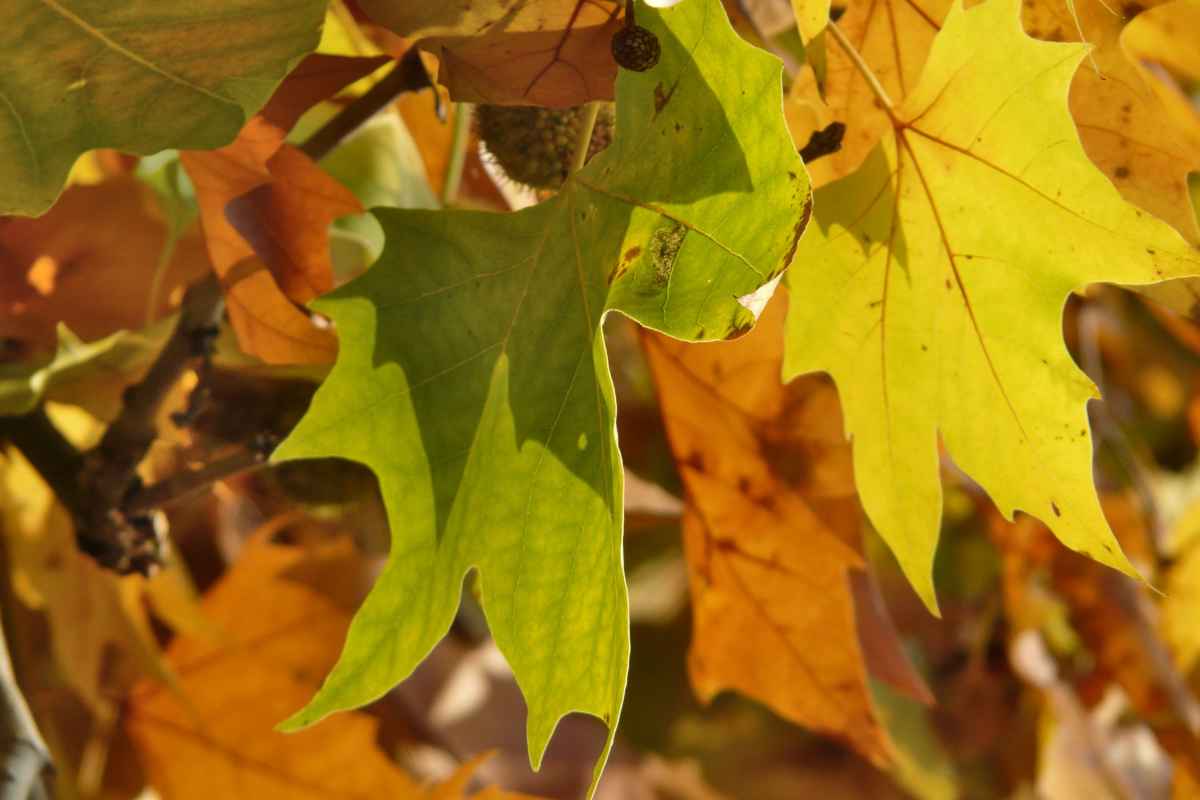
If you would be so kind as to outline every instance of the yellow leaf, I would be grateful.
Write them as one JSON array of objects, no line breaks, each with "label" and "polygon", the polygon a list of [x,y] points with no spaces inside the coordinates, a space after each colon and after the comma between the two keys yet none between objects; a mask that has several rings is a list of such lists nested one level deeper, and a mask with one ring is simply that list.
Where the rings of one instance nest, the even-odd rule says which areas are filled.
[{"label": "yellow leaf", "polygon": [[[894,103],[900,103],[917,84],[931,45],[950,6],[950,0],[852,0],[837,25],[873,72]],[[891,129],[891,120],[845,51],[827,35],[826,47],[827,73],[823,88],[825,105],[831,118],[822,119],[815,130],[834,120],[847,125],[840,151],[815,161],[809,167],[814,185],[820,186],[854,172],[885,133]],[[798,76],[789,93],[788,103],[820,105],[816,76],[807,66]],[[804,145],[812,131],[793,125],[792,131],[799,148]]]},{"label": "yellow leaf", "polygon": [[938,454],[939,437],[956,463],[988,492],[1006,517],[1022,509],[1046,522],[1063,543],[1116,568],[1136,575],[1104,521],[1092,482],[1092,448],[1085,408],[1096,389],[1073,363],[1061,338],[1061,311],[1071,291],[1095,281],[1141,284],[1200,273],[1200,259],[1171,227],[1126,203],[1083,153],[1066,106],[1067,86],[1086,50],[1082,45],[1038,42],[1021,32],[1018,0],[991,0],[970,10],[951,9],[920,82],[896,112],[891,132],[857,173],[820,190],[815,199],[817,225],[809,228],[788,274],[792,294],[785,376],[823,369],[833,376],[843,397],[847,433],[853,437],[856,480],[865,509],[929,608],[936,608],[931,574],[942,509]]}]

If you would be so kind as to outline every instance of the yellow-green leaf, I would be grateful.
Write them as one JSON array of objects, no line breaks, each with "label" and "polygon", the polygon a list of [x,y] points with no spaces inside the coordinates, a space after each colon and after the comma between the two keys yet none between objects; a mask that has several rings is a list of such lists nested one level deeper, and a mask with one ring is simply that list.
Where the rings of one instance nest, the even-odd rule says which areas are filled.
[{"label": "yellow-green leaf", "polygon": [[1067,108],[1068,87],[1085,46],[1033,41],[1019,29],[1019,0],[991,0],[966,12],[956,4],[938,35],[919,84],[895,113],[893,129],[857,172],[818,191],[815,201],[817,222],[802,241],[789,282],[793,288],[785,376],[823,369],[833,376],[843,397],[848,434],[854,438],[855,473],[864,506],[927,605],[936,608],[931,571],[942,509],[938,459],[939,439],[960,467],[984,487],[1007,517],[1021,509],[1043,520],[1066,545],[1133,575],[1103,516],[1092,483],[1092,447],[1085,408],[1097,390],[1072,362],[1061,337],[1061,312],[1069,292],[1096,280],[1138,285],[1200,272],[1200,259],[1171,227],[1122,200],[1110,182],[1086,158]]},{"label": "yellow-green leaf", "polygon": [[6,0],[0,13],[0,49],[5,63],[0,72],[0,214],[38,215],[47,209],[58,195],[75,159],[90,148],[109,147],[145,155],[169,147],[204,149],[228,144],[244,123],[265,101],[289,69],[318,43],[327,0],[198,0],[181,4],[153,0]]}]

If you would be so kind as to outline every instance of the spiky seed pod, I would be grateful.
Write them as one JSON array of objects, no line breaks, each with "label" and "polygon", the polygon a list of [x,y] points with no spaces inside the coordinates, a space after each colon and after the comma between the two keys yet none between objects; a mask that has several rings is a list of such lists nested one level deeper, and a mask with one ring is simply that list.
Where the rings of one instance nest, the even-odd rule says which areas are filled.
[{"label": "spiky seed pod", "polygon": [[642,72],[650,69],[657,64],[661,54],[661,47],[657,36],[645,28],[637,25],[627,25],[614,34],[611,44],[612,55],[619,66],[632,71]]},{"label": "spiky seed pod", "polygon": [[[560,109],[525,106],[478,105],[474,111],[478,135],[492,157],[511,180],[539,189],[559,189],[567,176],[573,153],[585,116],[584,106]],[[609,145],[612,139],[613,113],[610,104],[601,107],[594,126],[588,154],[589,159]]]}]

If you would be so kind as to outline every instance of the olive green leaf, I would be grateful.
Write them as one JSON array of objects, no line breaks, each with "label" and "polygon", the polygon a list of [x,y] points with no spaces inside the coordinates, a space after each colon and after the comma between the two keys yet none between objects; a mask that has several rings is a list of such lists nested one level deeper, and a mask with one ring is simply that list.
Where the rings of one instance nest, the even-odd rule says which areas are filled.
[{"label": "olive green leaf", "polygon": [[942,507],[938,452],[939,437],[954,462],[985,489],[1008,518],[1018,509],[1042,519],[1067,546],[1136,575],[1104,520],[1092,481],[1092,447],[1085,404],[1097,390],[1072,361],[1061,336],[1062,310],[1070,292],[1096,280],[1140,285],[1200,272],[1200,258],[1171,227],[1124,201],[1110,182],[1085,156],[1067,106],[1068,87],[1087,46],[1036,41],[1023,34],[1018,19],[1020,0],[990,0],[967,11],[956,5],[935,41],[921,81],[895,113],[893,129],[857,172],[816,192],[816,224],[801,243],[788,283],[792,290],[785,378],[815,370],[829,371],[840,389],[854,452],[856,481],[866,511],[926,603],[935,609],[932,569]]},{"label": "olive green leaf", "polygon": [[275,455],[280,459],[337,456],[365,463],[378,474],[394,539],[387,566],[353,622],[341,659],[311,703],[285,724],[294,730],[336,711],[369,703],[406,677],[449,628],[467,571],[475,568],[490,627],[527,699],[531,763],[538,765],[558,719],[574,709],[598,716],[616,728],[629,660],[627,601],[622,565],[622,468],[614,430],[615,402],[600,325],[610,309],[678,338],[715,339],[745,332],[791,258],[812,206],[808,179],[783,122],[780,62],[738,39],[717,0],[694,0],[663,11],[639,10],[637,19],[660,38],[663,56],[655,69],[618,78],[615,141],[548,201],[512,215],[457,211],[377,210],[387,241],[382,257],[366,274],[314,304],[335,321],[340,343],[338,360],[303,421]]},{"label": "olive green leaf", "polygon": [[229,143],[248,118],[262,106],[289,69],[318,43],[327,0],[197,0],[180,4],[148,0],[5,0],[0,15],[0,49],[5,62],[0,74],[0,214],[40,215],[55,201],[77,156],[92,148],[112,147],[140,155],[168,148],[208,149]]}]

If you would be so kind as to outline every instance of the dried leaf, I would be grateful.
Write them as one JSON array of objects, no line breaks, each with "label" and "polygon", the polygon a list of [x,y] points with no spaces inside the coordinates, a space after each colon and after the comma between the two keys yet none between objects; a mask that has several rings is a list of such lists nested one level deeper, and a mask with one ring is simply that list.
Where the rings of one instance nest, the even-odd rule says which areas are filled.
[{"label": "dried leaf", "polygon": [[359,4],[374,20],[438,56],[440,63],[438,81],[448,87],[454,100],[465,102],[562,107],[582,104],[589,100],[612,100],[617,69],[610,50],[610,41],[620,24],[618,17],[620,4],[612,0],[483,0],[464,5],[410,2],[403,0],[359,0]]},{"label": "dried leaf", "polygon": [[[285,136],[306,109],[380,66],[382,59],[314,55],[292,72],[260,114],[251,119],[231,145],[211,152],[184,152],[181,159],[196,188],[203,229],[211,259],[225,289],[229,316],[244,351],[270,363],[324,364],[333,360],[337,345],[329,331],[316,326],[281,290],[265,260],[272,263],[290,287],[302,294],[326,283],[330,270],[324,230],[329,220],[358,204],[349,193],[302,154],[282,148]],[[227,204],[261,187],[261,193],[246,202],[256,212],[248,216],[244,204],[232,220],[226,214]],[[253,243],[244,238],[233,220],[252,233]],[[255,244],[267,252],[256,253]]]},{"label": "dried leaf", "polygon": [[[666,428],[689,496],[683,529],[692,590],[694,635],[689,663],[693,686],[704,701],[726,688],[738,689],[799,724],[845,739],[878,765],[887,762],[892,746],[875,716],[856,620],[852,575],[866,579],[858,546],[860,518],[836,395],[826,380],[811,377],[784,387],[779,382],[785,302],[780,298],[768,305],[754,330],[737,341],[691,346],[658,334],[644,334],[642,340],[658,385]],[[886,663],[894,656],[903,664],[893,630],[881,624],[872,630],[881,640],[872,644]]]},{"label": "dried leaf", "polygon": [[[274,731],[274,724],[313,692],[321,676],[335,661],[365,564],[347,538],[308,549],[271,544],[262,533],[246,545],[232,569],[205,597],[204,609],[221,631],[218,638],[179,637],[169,647],[168,660],[179,676],[181,696],[150,684],[140,685],[134,692],[126,724],[142,759],[152,786],[164,800],[226,798],[230,800],[269,800],[273,798],[389,797],[399,800],[459,800],[479,759],[468,764],[446,784],[427,788],[401,770],[375,742],[378,722],[367,713],[347,713],[300,733],[289,735]],[[519,800],[517,795],[488,790],[474,797]]]}]

